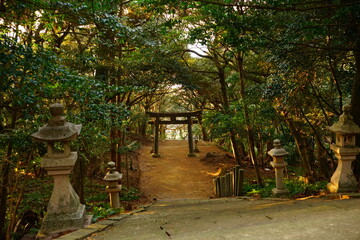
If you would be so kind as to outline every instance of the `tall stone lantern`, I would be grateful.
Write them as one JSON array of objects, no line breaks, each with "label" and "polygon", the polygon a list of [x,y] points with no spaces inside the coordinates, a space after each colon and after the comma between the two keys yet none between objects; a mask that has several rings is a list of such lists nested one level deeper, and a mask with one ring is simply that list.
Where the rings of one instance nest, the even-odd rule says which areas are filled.
[{"label": "tall stone lantern", "polygon": [[339,117],[339,121],[335,123],[331,126],[327,128],[336,134],[336,139],[335,143],[330,146],[338,160],[338,164],[337,168],[331,178],[331,182],[327,186],[328,190],[333,193],[342,192],[349,192],[358,191],[357,182],[354,176],[351,166],[352,161],[356,159],[356,155],[360,152],[360,148],[355,146],[356,134],[360,134],[360,127],[353,122],[353,118],[350,113],[351,105],[344,105],[343,108],[343,114]]},{"label": "tall stone lantern", "polygon": [[284,183],[284,176],[283,171],[284,173],[284,168],[288,165],[284,160],[284,156],[288,155],[288,153],[283,147],[282,149],[281,143],[279,139],[274,139],[273,144],[274,148],[269,151],[268,153],[273,159],[273,161],[269,163],[275,168],[276,188],[275,187],[272,191],[274,196],[277,197],[285,196],[289,194],[289,190],[285,188]]},{"label": "tall stone lantern", "polygon": [[80,203],[79,198],[70,183],[69,176],[71,171],[74,166],[77,159],[77,152],[70,151],[70,141],[75,140],[80,133],[81,125],[77,125],[67,122],[63,114],[63,105],[56,103],[49,106],[52,117],[48,124],[40,128],[37,133],[32,134],[33,140],[39,142],[46,142],[47,146],[47,152],[42,159],[41,166],[46,170],[48,175],[53,177],[54,181],[53,191],[47,208],[47,212],[43,220],[41,228],[36,239],[43,239],[63,231],[78,229],[84,227],[85,211],[85,206]]}]

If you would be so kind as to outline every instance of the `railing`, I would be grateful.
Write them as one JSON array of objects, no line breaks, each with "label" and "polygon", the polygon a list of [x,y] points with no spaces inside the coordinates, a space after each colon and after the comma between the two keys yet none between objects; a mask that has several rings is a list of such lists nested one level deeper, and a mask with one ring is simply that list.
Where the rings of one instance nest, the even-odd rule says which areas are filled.
[{"label": "railing", "polygon": [[240,169],[240,166],[236,165],[231,171],[223,176],[213,179],[214,186],[214,190],[216,195],[216,197],[223,197],[240,196],[242,195],[244,176],[244,169]]}]

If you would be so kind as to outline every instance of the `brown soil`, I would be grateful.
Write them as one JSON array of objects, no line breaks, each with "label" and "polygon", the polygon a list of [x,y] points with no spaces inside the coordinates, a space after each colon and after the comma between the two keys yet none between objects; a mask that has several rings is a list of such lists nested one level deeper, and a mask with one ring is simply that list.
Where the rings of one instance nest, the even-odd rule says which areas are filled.
[{"label": "brown soil", "polygon": [[187,141],[175,140],[167,140],[159,143],[159,148],[160,158],[151,158],[151,146],[145,146],[141,149],[139,157],[140,179],[140,189],[148,199],[176,199],[189,198],[193,199],[206,198],[214,197],[213,183],[212,179],[235,165],[233,157],[226,152],[222,150],[213,143],[199,141],[198,146],[200,151],[196,157],[188,157],[188,145]]}]

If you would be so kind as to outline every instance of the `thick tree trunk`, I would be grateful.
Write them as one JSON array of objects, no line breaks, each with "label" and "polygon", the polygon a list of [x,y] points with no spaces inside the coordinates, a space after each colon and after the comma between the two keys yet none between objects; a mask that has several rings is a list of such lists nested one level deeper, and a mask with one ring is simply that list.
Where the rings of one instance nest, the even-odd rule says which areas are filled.
[{"label": "thick tree trunk", "polygon": [[[354,52],[356,71],[354,78],[352,90],[351,107],[351,113],[353,117],[354,122],[359,126],[360,126],[360,41],[357,45],[357,49]],[[360,180],[360,156],[358,155],[356,160],[355,160],[353,165],[354,167],[353,171],[355,176],[358,181]],[[360,146],[360,136],[357,136],[356,143],[357,146]]]},{"label": "thick tree trunk", "polygon": [[327,153],[322,146],[322,143],[318,140],[320,139],[316,138],[316,152],[317,158],[319,165],[319,178],[329,180],[331,175],[330,174],[330,169],[329,165],[327,161]]},{"label": "thick tree trunk", "polygon": [[201,114],[198,118],[199,123],[198,123],[202,132],[202,139],[205,141],[209,141],[208,135],[206,130],[202,123],[202,118]]},{"label": "thick tree trunk", "polygon": [[12,150],[12,145],[13,144],[9,143],[6,157],[3,162],[1,170],[1,182],[0,209],[0,235],[0,239],[5,239],[6,237],[6,216],[7,208],[8,188],[9,181],[10,165],[10,158]]},{"label": "thick tree trunk", "polygon": [[[227,85],[225,79],[225,73],[223,68],[219,67],[218,66],[219,77],[219,81],[221,88],[222,97],[223,101],[224,112],[225,114],[229,114],[230,108],[227,91]],[[241,166],[241,155],[239,151],[238,145],[236,139],[236,134],[233,128],[229,130],[231,145],[236,164]]]},{"label": "thick tree trunk", "polygon": [[[0,192],[0,239],[5,239],[6,237],[6,222],[7,204],[8,192],[9,176],[11,167],[11,163],[10,161],[13,149],[13,145],[10,139],[9,141],[5,157],[1,166],[0,187],[1,187]],[[13,110],[12,117],[12,121],[10,127],[10,129],[15,129],[16,125],[17,118],[17,114],[16,110]]]},{"label": "thick tree trunk", "polygon": [[235,158],[235,161],[237,165],[241,165],[241,159],[242,155],[240,153],[236,138],[236,134],[234,130],[230,130],[230,137],[232,150]]},{"label": "thick tree trunk", "polygon": [[72,185],[76,193],[78,194],[80,201],[81,204],[85,204],[85,192],[84,188],[86,175],[87,175],[87,169],[84,157],[80,154],[75,164],[74,168],[72,172],[71,179]]},{"label": "thick tree trunk", "polygon": [[284,120],[287,124],[291,132],[291,135],[294,137],[297,148],[301,158],[303,167],[304,169],[305,177],[308,178],[309,182],[313,181],[313,179],[312,170],[308,153],[307,149],[308,149],[307,143],[305,138],[301,135],[300,130],[296,125],[296,124],[292,119],[288,118]]},{"label": "thick tree trunk", "polygon": [[[97,24],[99,32],[103,32],[103,36],[101,37],[99,47],[97,50],[99,60],[99,64],[96,68],[96,73],[95,78],[100,81],[104,82],[111,85],[115,85],[115,80],[113,76],[112,76],[114,71],[113,67],[106,65],[100,62],[112,62],[115,58],[115,52],[113,48],[114,40],[115,39],[114,34],[112,30],[107,28],[101,24]],[[116,162],[117,156],[116,157],[117,151],[116,145],[117,130],[112,126],[110,130],[110,155],[111,155],[110,159],[112,162]],[[116,96],[111,96],[108,100],[113,104],[117,104]],[[111,114],[112,124],[116,121],[115,117]]]},{"label": "thick tree trunk", "polygon": [[245,79],[243,65],[243,57],[241,52],[239,52],[237,56],[237,60],[239,73],[240,87],[240,96],[242,100],[243,106],[243,110],[246,127],[249,149],[250,157],[254,166],[257,179],[259,185],[262,185],[262,178],[260,174],[259,166],[257,158],[255,152],[255,140],[254,135],[249,116],[248,109],[246,102],[245,87]]}]

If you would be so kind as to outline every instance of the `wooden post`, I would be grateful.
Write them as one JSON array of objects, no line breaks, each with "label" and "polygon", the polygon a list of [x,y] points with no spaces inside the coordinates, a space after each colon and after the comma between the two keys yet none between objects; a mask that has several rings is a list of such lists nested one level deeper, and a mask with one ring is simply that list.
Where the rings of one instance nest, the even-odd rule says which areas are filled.
[{"label": "wooden post", "polygon": [[154,123],[154,147],[153,151],[154,151],[152,155],[153,158],[158,158],[160,157],[159,150],[159,119],[157,116]]},{"label": "wooden post", "polygon": [[228,197],[229,195],[229,175],[227,174],[224,176],[225,180],[225,197]]},{"label": "wooden post", "polygon": [[226,190],[227,192],[226,197],[228,197],[232,195],[231,190],[232,186],[231,188],[231,177],[230,173],[228,173],[225,175],[226,179]]},{"label": "wooden post", "polygon": [[217,179],[213,179],[214,191],[215,196],[217,197],[218,195],[217,183]]},{"label": "wooden post", "polygon": [[226,196],[225,193],[226,188],[225,187],[225,181],[226,183],[225,178],[225,176],[221,176],[223,177],[220,177],[220,190],[221,196],[219,197],[222,197]]},{"label": "wooden post", "polygon": [[236,165],[233,170],[234,172],[234,196],[238,196],[238,184],[239,172],[240,166],[238,165]]},{"label": "wooden post", "polygon": [[234,194],[234,172],[230,172],[229,175],[230,180],[229,178],[230,183],[229,185],[230,187],[230,196],[233,196]]},{"label": "wooden post", "polygon": [[243,187],[244,173],[244,169],[238,169],[238,173],[237,186],[237,196],[241,196],[242,194]]},{"label": "wooden post", "polygon": [[193,157],[195,156],[193,144],[192,126],[192,119],[190,115],[188,118],[187,116],[188,128],[188,135],[189,151],[188,155],[189,157]]},{"label": "wooden post", "polygon": [[217,196],[217,197],[221,197],[221,190],[220,177],[217,177],[216,180]]}]

